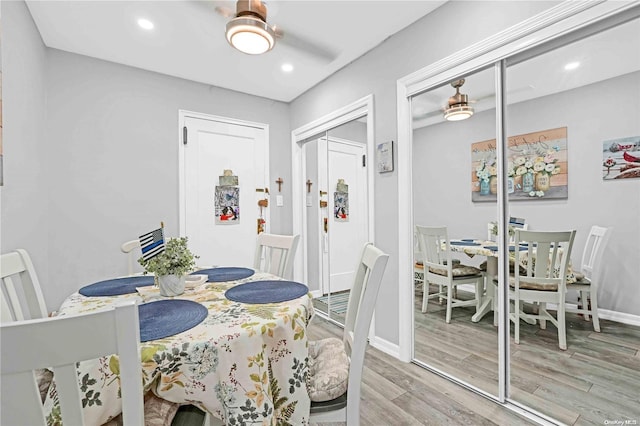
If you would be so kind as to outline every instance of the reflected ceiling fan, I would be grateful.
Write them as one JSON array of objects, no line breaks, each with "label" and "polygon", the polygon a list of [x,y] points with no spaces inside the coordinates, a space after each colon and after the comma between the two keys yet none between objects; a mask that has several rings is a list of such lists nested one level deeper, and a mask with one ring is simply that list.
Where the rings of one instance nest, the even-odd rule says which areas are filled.
[{"label": "reflected ceiling fan", "polygon": [[[449,97],[445,105],[435,110],[425,112],[424,103],[432,105],[435,103],[440,103],[439,99],[434,98],[435,94],[426,94],[418,95],[417,99],[423,98],[423,105],[417,100],[412,104],[413,112],[413,120],[425,120],[437,117],[441,117],[449,121],[456,121],[463,120],[472,116],[475,111],[471,105],[495,98],[495,93],[491,93],[474,99],[469,99],[468,95],[460,92],[461,88],[465,84],[465,79],[456,79],[449,84],[456,90],[453,96]],[[519,88],[508,90],[507,94],[511,96],[535,89],[533,85],[528,85]]]},{"label": "reflected ceiling fan", "polygon": [[260,0],[238,0],[235,7],[235,11],[225,5],[218,5],[214,8],[218,14],[229,19],[226,25],[226,39],[233,47],[242,52],[253,55],[258,55],[267,52],[276,46],[276,41],[308,54],[329,62],[333,61],[337,57],[336,53],[317,43],[307,40],[300,36],[284,30],[276,25],[270,26],[267,20],[267,2]]}]

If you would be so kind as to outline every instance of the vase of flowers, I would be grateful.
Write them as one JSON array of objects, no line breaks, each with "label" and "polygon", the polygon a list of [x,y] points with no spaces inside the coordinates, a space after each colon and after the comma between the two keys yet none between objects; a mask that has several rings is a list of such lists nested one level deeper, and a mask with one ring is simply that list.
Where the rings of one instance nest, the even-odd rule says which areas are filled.
[{"label": "vase of flowers", "polygon": [[536,191],[541,191],[545,192],[549,190],[550,187],[551,175],[558,174],[561,168],[556,164],[557,160],[554,156],[552,151],[548,151],[544,157],[537,157],[534,162],[533,167],[535,173],[535,187]]},{"label": "vase of flowers", "polygon": [[193,254],[187,247],[187,237],[169,239],[165,245],[165,250],[159,254],[147,260],[141,257],[138,261],[145,269],[144,274],[151,273],[155,274],[155,281],[160,290],[161,296],[175,296],[184,293],[186,274],[195,268],[195,261],[198,257]]},{"label": "vase of flowers", "polygon": [[490,167],[486,163],[484,159],[480,163],[476,168],[476,176],[478,177],[480,188],[480,195],[488,195],[490,192],[490,180],[491,176],[490,171]]}]

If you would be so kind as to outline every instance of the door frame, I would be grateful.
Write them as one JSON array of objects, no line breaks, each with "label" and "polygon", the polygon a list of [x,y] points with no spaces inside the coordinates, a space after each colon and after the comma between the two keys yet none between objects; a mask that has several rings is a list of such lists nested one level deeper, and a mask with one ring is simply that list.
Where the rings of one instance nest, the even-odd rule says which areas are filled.
[{"label": "door frame", "polygon": [[[398,221],[398,271],[400,316],[399,321],[399,354],[402,361],[410,362],[413,357],[414,332],[413,334],[414,309],[402,309],[407,306],[413,306],[413,210],[412,165],[413,137],[411,111],[411,97],[447,83],[451,80],[490,66],[495,66],[499,79],[504,71],[504,61],[526,51],[533,51],[536,47],[569,34],[576,34],[590,25],[612,17],[624,19],[623,12],[639,5],[639,1],[627,2],[606,1],[598,2],[575,2],[568,0],[503,31],[451,55],[431,65],[399,79],[397,83],[397,103],[398,145],[404,148],[398,150],[398,203],[403,206],[402,215]],[[456,378],[448,373],[426,366],[432,371],[529,418],[534,418],[538,421],[553,420],[508,398],[509,373],[509,320],[505,309],[501,309],[498,334],[499,352],[499,393],[497,398]],[[506,230],[506,206],[508,202],[504,185],[506,178],[505,167],[501,167],[498,186],[499,229]],[[504,108],[500,103],[496,125],[498,149],[504,152],[506,145],[506,137],[504,133]],[[504,80],[496,80],[496,98],[502,97],[504,89]],[[505,288],[499,295],[499,304],[504,306],[508,297]],[[506,274],[506,262],[502,261],[499,272],[503,278]],[[506,239],[500,240],[501,253],[506,253]]]},{"label": "door frame", "polygon": [[[302,146],[302,142],[308,138],[362,117],[367,117],[367,145],[366,149],[368,161],[367,179],[368,191],[368,202],[370,207],[374,206],[375,195],[374,189],[375,187],[373,165],[375,151],[374,142],[374,124],[373,95],[371,94],[296,129],[291,132],[292,146],[292,171],[293,187],[292,196],[293,218],[293,233],[301,235],[301,240],[294,261],[294,280],[302,282],[308,282],[308,268],[306,242],[307,221],[306,194],[306,186],[305,182],[306,168]],[[375,216],[373,208],[368,208],[368,240],[375,243],[374,220]]]},{"label": "door frame", "polygon": [[[266,160],[265,169],[265,183],[270,182],[269,141],[269,125],[267,124],[254,122],[192,111],[179,109],[178,138],[178,197],[179,209],[178,213],[179,229],[179,236],[186,236],[186,205],[185,154],[185,147],[183,130],[187,118],[192,118],[205,120],[260,129],[264,134],[264,155]],[[269,232],[270,226],[270,220],[269,207],[267,207],[265,232]],[[187,134],[187,145],[189,136]],[[270,195],[266,194],[267,198]]]}]

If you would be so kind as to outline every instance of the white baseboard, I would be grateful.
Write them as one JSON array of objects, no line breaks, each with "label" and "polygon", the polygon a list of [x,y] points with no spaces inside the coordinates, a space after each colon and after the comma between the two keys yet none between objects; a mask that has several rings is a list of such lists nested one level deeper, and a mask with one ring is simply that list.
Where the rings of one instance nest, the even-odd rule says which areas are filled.
[{"label": "white baseboard", "polygon": [[621,312],[599,309],[598,308],[598,313],[600,318],[609,320],[630,325],[640,326],[640,316]]},{"label": "white baseboard", "polygon": [[[598,314],[600,319],[605,319],[629,325],[640,326],[640,316],[632,314],[602,309],[598,309]],[[549,310],[557,310],[557,305],[549,303],[547,306]],[[567,303],[566,306],[568,308],[577,309],[577,305],[573,303]]]},{"label": "white baseboard", "polygon": [[397,359],[400,359],[399,345],[390,342],[377,336],[373,338],[375,339],[370,339],[369,343],[375,348]]},{"label": "white baseboard", "polygon": [[313,290],[312,292],[311,290],[312,297],[315,298],[321,297],[323,295],[321,290]]}]

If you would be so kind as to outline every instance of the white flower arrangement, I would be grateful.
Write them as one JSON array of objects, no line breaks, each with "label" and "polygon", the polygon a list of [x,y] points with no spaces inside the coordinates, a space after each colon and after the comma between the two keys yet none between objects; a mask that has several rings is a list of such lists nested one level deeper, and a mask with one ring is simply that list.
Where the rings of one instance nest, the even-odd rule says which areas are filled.
[{"label": "white flower arrangement", "polygon": [[145,268],[144,274],[153,273],[157,276],[172,275],[182,276],[194,269],[196,265],[195,260],[200,257],[195,255],[187,248],[187,243],[188,239],[186,237],[169,239],[165,245],[165,250],[161,253],[147,260],[142,257],[137,261]]}]

